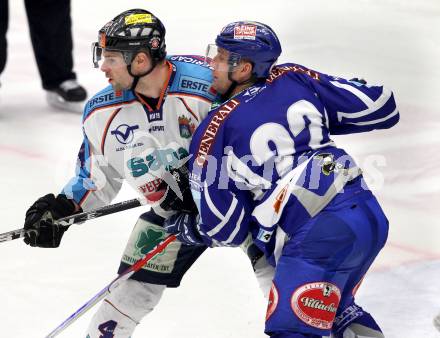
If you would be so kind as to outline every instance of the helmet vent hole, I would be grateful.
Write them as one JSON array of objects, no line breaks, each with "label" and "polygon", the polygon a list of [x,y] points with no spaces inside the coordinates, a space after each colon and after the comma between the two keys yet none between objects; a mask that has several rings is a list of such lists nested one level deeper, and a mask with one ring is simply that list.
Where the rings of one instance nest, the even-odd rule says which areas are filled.
[{"label": "helmet vent hole", "polygon": [[131,36],[138,36],[139,34],[140,28],[131,28]]}]

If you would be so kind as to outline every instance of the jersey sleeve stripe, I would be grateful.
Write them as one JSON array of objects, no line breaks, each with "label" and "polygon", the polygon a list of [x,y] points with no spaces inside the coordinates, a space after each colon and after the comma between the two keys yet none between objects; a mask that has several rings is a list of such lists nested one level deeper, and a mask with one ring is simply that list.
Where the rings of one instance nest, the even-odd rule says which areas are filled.
[{"label": "jersey sleeve stripe", "polygon": [[168,88],[168,85],[170,82],[171,77],[173,73],[173,69],[172,65],[169,61],[165,61],[167,62],[168,69],[168,73],[167,80],[164,85],[162,90],[157,104],[156,109],[159,109],[161,106],[166,92]]},{"label": "jersey sleeve stripe", "polygon": [[104,131],[101,138],[101,154],[104,155],[104,150],[106,137],[108,132],[108,130],[112,122],[115,117],[119,112],[122,109],[120,108],[119,108],[115,110],[111,115],[105,126]]},{"label": "jersey sleeve stripe", "polygon": [[[91,180],[93,167],[92,158],[92,154],[90,150],[90,144],[88,140],[86,140],[86,148],[85,159],[89,164],[89,168],[87,178]],[[87,191],[78,203],[81,208],[82,206],[82,205],[88,197],[93,190],[94,189],[88,189]],[[82,181],[83,186],[84,188],[84,184]]]},{"label": "jersey sleeve stripe", "polygon": [[88,190],[86,193],[81,199],[78,203],[78,204],[81,208],[83,204],[89,196],[91,192],[91,190]]},{"label": "jersey sleeve stripe", "polygon": [[392,118],[398,114],[399,112],[397,108],[392,112],[392,113],[382,118],[370,121],[356,122],[346,122],[344,123],[349,124],[361,126],[378,124]]},{"label": "jersey sleeve stripe", "polygon": [[217,218],[222,219],[223,219],[224,215],[217,209],[212,200],[209,194],[208,189],[207,183],[205,181],[204,188],[204,192],[205,200],[210,210]]},{"label": "jersey sleeve stripe", "polygon": [[138,100],[134,99],[126,102],[120,102],[113,104],[98,107],[89,112],[85,117],[83,121],[83,124],[95,113],[98,111],[105,109],[109,109],[110,108],[119,106],[123,103],[125,105],[127,105],[137,101]]},{"label": "jersey sleeve stripe", "polygon": [[233,231],[226,241],[223,243],[229,244],[229,243],[233,242],[241,227],[241,224],[244,217],[245,212],[243,208],[242,210],[238,220],[234,230]]},{"label": "jersey sleeve stripe", "polygon": [[214,236],[218,233],[223,229],[230,219],[235,210],[238,203],[238,200],[234,197],[228,211],[220,223],[215,226],[215,227],[206,233],[210,236]]},{"label": "jersey sleeve stripe", "polygon": [[330,82],[335,86],[347,90],[360,99],[368,108],[364,110],[356,113],[337,112],[338,121],[341,122],[343,118],[348,119],[354,119],[364,117],[377,111],[383,107],[388,101],[392,96],[392,92],[384,88],[382,93],[379,98],[375,101],[372,100],[359,90],[348,85],[343,84],[333,81]]},{"label": "jersey sleeve stripe", "polygon": [[191,109],[188,105],[183,98],[179,97],[178,98],[184,105],[187,110],[196,120],[197,121],[199,121],[198,117],[196,115]]}]

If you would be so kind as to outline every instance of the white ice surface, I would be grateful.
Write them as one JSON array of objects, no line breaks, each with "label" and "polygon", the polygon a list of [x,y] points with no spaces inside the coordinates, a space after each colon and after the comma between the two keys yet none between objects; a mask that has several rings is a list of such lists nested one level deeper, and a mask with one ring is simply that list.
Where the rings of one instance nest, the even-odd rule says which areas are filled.
[{"label": "white ice surface", "polygon": [[[97,30],[112,17],[127,8],[146,7],[160,17],[167,27],[167,46],[170,54],[202,53],[225,23],[239,19],[252,19],[268,23],[278,32],[284,49],[280,62],[293,61],[329,74],[345,77],[363,77],[371,83],[382,83],[393,89],[401,112],[400,124],[390,130],[337,138],[338,143],[354,154],[367,173],[370,183],[389,217],[391,225],[389,241],[359,290],[358,302],[374,315],[388,338],[429,338],[440,337],[431,324],[432,318],[440,309],[440,178],[439,172],[440,123],[439,100],[440,86],[440,2],[436,0],[312,0],[282,0],[270,1],[250,0],[214,2],[204,1],[96,1],[74,0],[72,4],[76,70],[80,81],[92,93],[107,85],[103,75],[91,68],[90,43],[96,39]],[[49,192],[57,192],[73,172],[76,153],[81,141],[80,116],[56,111],[47,107],[32,53],[23,2],[10,0],[9,58],[6,70],[1,76],[0,103],[0,233],[21,227],[26,209],[38,197]],[[61,248],[54,250],[33,249],[17,240],[0,244],[0,338],[42,338],[114,277],[122,250],[140,210],[133,210],[72,227],[63,240]],[[180,288],[168,290],[158,308],[141,323],[134,337],[226,338],[263,338],[265,303],[254,279],[247,259],[240,250],[223,248],[207,251],[186,275]],[[92,311],[63,332],[60,337],[83,337]],[[135,193],[125,186],[116,200],[132,198]]]}]

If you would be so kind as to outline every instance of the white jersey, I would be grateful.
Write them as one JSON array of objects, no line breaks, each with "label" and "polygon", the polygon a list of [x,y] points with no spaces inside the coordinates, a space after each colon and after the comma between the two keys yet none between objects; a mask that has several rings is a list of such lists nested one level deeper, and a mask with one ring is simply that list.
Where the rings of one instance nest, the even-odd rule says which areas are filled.
[{"label": "white jersey", "polygon": [[81,206],[84,211],[109,204],[119,191],[124,179],[142,195],[147,196],[156,191],[165,170],[169,170],[188,154],[188,149],[193,132],[210,109],[211,103],[215,96],[211,88],[211,71],[203,62],[201,58],[196,56],[172,56],[167,58],[168,72],[168,82],[160,96],[156,106],[152,107],[139,95],[129,90],[116,93],[110,85],[90,99],[85,106],[83,120],[84,141],[79,152],[76,176],[69,181],[62,192]]}]

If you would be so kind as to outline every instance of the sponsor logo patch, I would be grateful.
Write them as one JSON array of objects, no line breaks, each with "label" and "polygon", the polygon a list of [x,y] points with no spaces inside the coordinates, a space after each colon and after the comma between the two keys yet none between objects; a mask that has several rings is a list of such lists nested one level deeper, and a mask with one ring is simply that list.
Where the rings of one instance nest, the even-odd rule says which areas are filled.
[{"label": "sponsor logo patch", "polygon": [[272,69],[266,82],[268,83],[272,83],[274,81],[278,78],[290,72],[299,73],[305,74],[312,78],[316,80],[320,80],[320,74],[312,70],[297,65],[293,65],[291,66],[276,66]]},{"label": "sponsor logo patch", "polygon": [[245,39],[250,40],[255,40],[257,27],[254,25],[238,25],[234,27],[234,39],[238,39],[241,40]]},{"label": "sponsor logo patch", "polygon": [[125,24],[128,25],[132,25],[140,23],[153,23],[153,19],[151,14],[132,14],[125,17]]},{"label": "sponsor logo patch", "polygon": [[146,183],[138,187],[138,189],[142,195],[146,197],[148,201],[154,202],[156,202],[152,200],[151,196],[156,192],[162,181],[162,179],[158,178],[157,178],[152,181]]},{"label": "sponsor logo patch", "polygon": [[136,247],[135,256],[143,256],[149,252],[165,238],[167,234],[165,230],[161,231],[157,229],[148,229],[145,231],[140,233],[135,245]]},{"label": "sponsor logo patch", "polygon": [[260,228],[258,233],[257,235],[257,239],[265,243],[268,243],[270,240],[272,236],[274,231],[272,230],[267,230]]},{"label": "sponsor logo patch", "polygon": [[139,129],[139,125],[136,125],[130,126],[126,124],[120,124],[115,130],[111,131],[111,134],[115,136],[118,142],[122,144],[128,144],[132,142],[134,138],[134,130],[135,130]]},{"label": "sponsor logo patch", "polygon": [[305,323],[315,328],[327,330],[331,329],[336,313],[340,301],[341,295],[339,288],[334,284],[323,282],[315,282],[306,284],[296,289],[292,295],[291,300],[291,306],[293,311],[298,318]]},{"label": "sponsor logo patch", "polygon": [[156,172],[161,172],[161,169],[166,169],[164,170],[169,171],[173,168],[179,167],[180,161],[189,155],[187,150],[180,146],[176,151],[172,148],[156,149],[146,156],[144,157],[134,157],[127,161],[126,165],[129,170],[131,175],[136,178],[147,174],[151,171]]},{"label": "sponsor logo patch", "polygon": [[177,55],[175,56],[171,56],[170,59],[171,61],[175,61],[193,64],[194,64],[206,67],[204,68],[209,68],[209,65],[205,62],[203,58],[197,56],[181,55]]},{"label": "sponsor logo patch", "polygon": [[266,315],[266,321],[270,318],[276,309],[278,304],[279,298],[278,290],[277,289],[275,284],[273,282],[269,295],[268,305]]},{"label": "sponsor logo patch", "polygon": [[165,131],[165,126],[161,125],[153,125],[155,126],[151,126],[148,130],[150,133],[153,132],[161,132]]},{"label": "sponsor logo patch", "polygon": [[240,104],[240,101],[236,99],[232,99],[223,105],[218,108],[216,112],[211,115],[212,117],[202,136],[197,152],[195,163],[200,167],[203,167],[207,158],[207,155],[209,155],[211,146],[214,143],[219,129],[222,125],[231,112]]},{"label": "sponsor logo patch", "polygon": [[162,121],[163,117],[162,116],[162,110],[158,110],[160,111],[149,112],[147,113],[147,117],[149,122]]},{"label": "sponsor logo patch", "polygon": [[243,97],[246,97],[245,103],[249,102],[255,98],[258,94],[266,88],[266,86],[258,87],[260,86],[253,86],[249,88],[246,91],[243,95]]},{"label": "sponsor logo patch", "polygon": [[97,97],[95,97],[89,100],[87,104],[89,109],[95,108],[93,107],[100,104],[111,101],[115,99],[115,94],[118,94],[114,92],[111,92]]},{"label": "sponsor logo patch", "polygon": [[210,91],[210,82],[201,79],[185,76],[181,76],[179,85],[181,88],[191,92],[206,93]]}]

